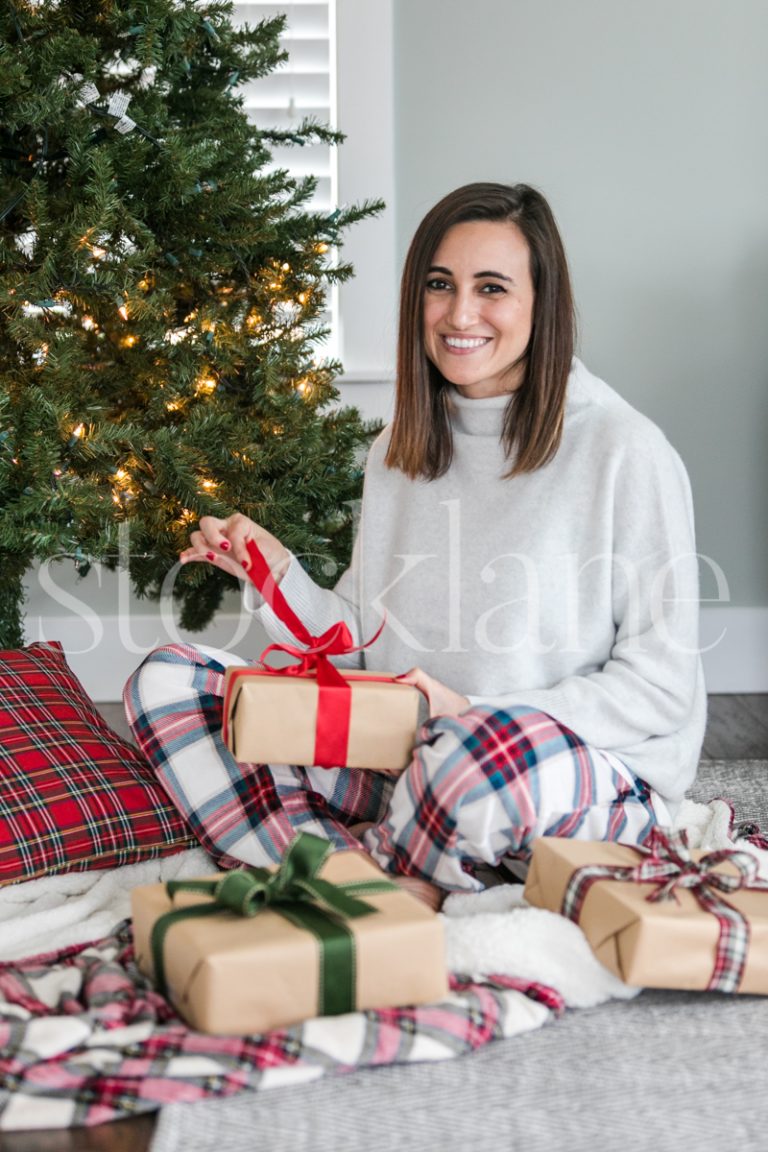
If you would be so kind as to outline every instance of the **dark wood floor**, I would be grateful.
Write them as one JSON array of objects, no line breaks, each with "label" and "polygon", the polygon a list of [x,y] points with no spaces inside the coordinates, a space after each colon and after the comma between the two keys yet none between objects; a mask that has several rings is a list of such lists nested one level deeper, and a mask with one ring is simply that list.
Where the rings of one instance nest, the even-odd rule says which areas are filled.
[{"label": "dark wood floor", "polygon": [[768,759],[768,694],[747,694],[743,695],[710,695],[708,720],[702,756],[706,759]]},{"label": "dark wood floor", "polygon": [[[704,759],[768,759],[768,694],[710,695],[709,700],[709,714],[703,752]],[[88,1129],[73,1129],[61,1131],[29,1131],[0,1135],[0,1152],[148,1152],[154,1128],[154,1118],[152,1114]],[[120,705],[101,705],[101,709],[110,724],[123,735],[128,734]]]},{"label": "dark wood floor", "polygon": [[148,1152],[155,1125],[155,1115],[150,1113],[143,1116],[96,1126],[89,1129],[83,1128],[45,1131],[41,1130],[0,1134],[0,1152]]}]

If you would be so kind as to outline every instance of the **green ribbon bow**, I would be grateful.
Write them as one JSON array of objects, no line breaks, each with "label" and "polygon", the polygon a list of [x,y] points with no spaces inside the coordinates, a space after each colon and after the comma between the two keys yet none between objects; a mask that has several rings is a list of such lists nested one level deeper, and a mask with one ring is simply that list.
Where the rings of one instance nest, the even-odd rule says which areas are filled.
[{"label": "green ribbon bow", "polygon": [[355,941],[347,920],[374,913],[378,910],[358,896],[396,890],[396,884],[386,880],[359,881],[334,884],[316,875],[334,848],[329,842],[309,833],[300,833],[291,843],[277,871],[254,867],[232,870],[213,880],[168,881],[166,889],[171,898],[178,891],[198,892],[212,898],[203,903],[175,909],[160,916],[153,927],[150,941],[156,985],[161,995],[167,995],[164,955],[164,942],[169,929],[176,923],[186,919],[220,914],[227,911],[246,917],[254,917],[269,907],[297,926],[312,933],[320,944],[320,967],[318,1015],[342,1014],[355,1009],[356,973]]}]

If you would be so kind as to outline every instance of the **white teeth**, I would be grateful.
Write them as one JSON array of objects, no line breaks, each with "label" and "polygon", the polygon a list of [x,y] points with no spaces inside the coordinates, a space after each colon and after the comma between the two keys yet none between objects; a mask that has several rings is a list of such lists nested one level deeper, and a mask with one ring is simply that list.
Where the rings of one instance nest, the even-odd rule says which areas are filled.
[{"label": "white teeth", "polygon": [[450,347],[462,349],[474,348],[479,347],[487,343],[489,338],[465,338],[449,337],[447,335],[444,339],[446,344]]}]

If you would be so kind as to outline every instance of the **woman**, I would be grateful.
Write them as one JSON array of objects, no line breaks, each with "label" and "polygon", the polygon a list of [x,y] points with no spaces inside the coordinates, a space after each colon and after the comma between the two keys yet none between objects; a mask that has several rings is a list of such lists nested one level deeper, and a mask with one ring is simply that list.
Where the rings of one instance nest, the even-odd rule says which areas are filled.
[{"label": "woman", "polygon": [[[244,516],[202,520],[181,560],[214,562],[243,577],[248,562],[245,541],[255,538],[289,603],[315,635],[343,618],[360,644],[387,621],[375,644],[346,662],[401,673],[426,694],[430,713],[409,767],[396,781],[378,773],[271,765],[242,769],[232,761],[219,735],[221,676],[226,654],[171,647],[151,655],[126,688],[127,707],[138,739],[170,794],[203,843],[224,864],[276,861],[298,829],[313,830],[341,847],[366,847],[382,868],[421,885],[421,894],[482,888],[482,866],[525,866],[534,839],[543,834],[639,843],[656,822],[668,823],[696,771],[705,721],[705,693],[697,644],[698,588],[690,490],[684,466],[661,432],[573,357],[574,313],[566,259],[553,215],[542,195],[528,186],[477,183],[452,191],[429,212],[413,236],[402,279],[395,418],[370,449],[353,562],[333,591],[319,589],[280,542]],[[289,637],[267,605],[253,608],[276,639]]]}]

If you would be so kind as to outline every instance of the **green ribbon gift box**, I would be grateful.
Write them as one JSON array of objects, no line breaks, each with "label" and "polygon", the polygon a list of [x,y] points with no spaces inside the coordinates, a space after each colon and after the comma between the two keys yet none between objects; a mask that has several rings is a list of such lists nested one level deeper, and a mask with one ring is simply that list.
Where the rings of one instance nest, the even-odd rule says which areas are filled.
[{"label": "green ribbon gift box", "polygon": [[247,1035],[289,1026],[310,1018],[358,1010],[405,1006],[438,1001],[448,993],[441,920],[422,903],[391,882],[362,851],[334,851],[331,844],[306,832],[292,842],[278,869],[246,867],[199,880],[175,881],[138,887],[131,894],[136,961],[191,1026],[202,1032],[225,1035]]}]

